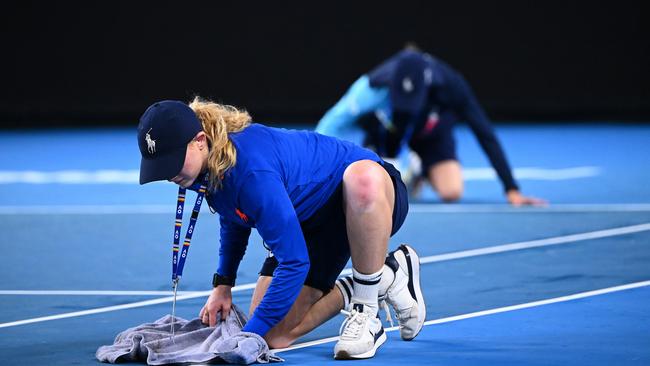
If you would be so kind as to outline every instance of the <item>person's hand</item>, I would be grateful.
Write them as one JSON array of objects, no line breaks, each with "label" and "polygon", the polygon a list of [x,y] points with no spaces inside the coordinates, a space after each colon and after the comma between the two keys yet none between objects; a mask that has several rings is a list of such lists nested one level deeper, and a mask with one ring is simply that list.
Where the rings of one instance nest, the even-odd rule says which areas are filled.
[{"label": "person's hand", "polygon": [[232,306],[232,301],[231,286],[223,285],[219,285],[214,289],[199,314],[199,317],[203,323],[212,327],[216,325],[218,320],[216,315],[220,314],[221,320],[225,320],[229,314]]},{"label": "person's hand", "polygon": [[522,195],[518,190],[512,189],[514,190],[509,190],[506,194],[508,202],[514,206],[530,205],[539,206],[545,206],[549,203],[545,200],[533,197],[529,197]]}]

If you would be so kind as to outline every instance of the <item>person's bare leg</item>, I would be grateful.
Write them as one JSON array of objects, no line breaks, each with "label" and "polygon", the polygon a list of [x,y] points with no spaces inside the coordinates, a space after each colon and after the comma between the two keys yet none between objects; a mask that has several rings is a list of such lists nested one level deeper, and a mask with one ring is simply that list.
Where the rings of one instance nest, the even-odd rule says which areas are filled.
[{"label": "person's bare leg", "polygon": [[[306,334],[334,316],[339,313],[343,306],[343,298],[340,291],[336,287],[323,297],[323,291],[307,286],[303,286],[297,299],[284,319],[270,330],[264,337],[270,348],[284,348],[289,346],[297,339]],[[262,276],[258,279],[258,288],[257,286],[252,300],[250,313],[252,314],[260,302],[269,284],[272,277]]]},{"label": "person's bare leg", "polygon": [[[392,212],[394,201],[394,191],[391,178],[379,164],[370,160],[351,163],[344,175],[344,197],[348,232],[354,269],[362,273],[371,273],[382,271],[392,224]],[[292,344],[296,339],[317,327],[338,313],[344,305],[343,296],[336,287],[324,297],[322,291],[303,285],[301,292],[285,318],[265,335],[265,339],[271,348],[284,348]],[[253,296],[251,307],[251,314],[259,304],[271,278],[260,278]]]},{"label": "person's bare leg", "polygon": [[376,350],[387,340],[381,321],[377,318],[378,308],[378,297],[380,284],[383,279],[383,270],[392,224],[392,214],[395,197],[394,187],[390,176],[382,166],[370,160],[362,160],[354,163],[347,167],[343,176],[343,197],[347,231],[353,267],[352,292],[346,320],[342,325],[339,339],[334,348],[334,358],[339,359],[360,359],[374,357]]},{"label": "person's bare leg", "polygon": [[429,181],[442,200],[446,202],[452,202],[457,201],[461,198],[463,191],[463,185],[462,170],[459,162],[455,160],[445,160],[432,165],[428,170],[428,175]]},{"label": "person's bare leg", "polygon": [[290,333],[294,340],[306,334],[333,317],[339,314],[344,304],[341,292],[335,287],[327,294],[319,299],[307,312],[300,322]]},{"label": "person's bare leg", "polygon": [[394,202],[394,190],[392,181],[385,169],[374,161],[362,160],[351,164],[346,170],[343,177],[343,193],[348,237],[350,244],[350,250],[354,269],[364,274],[375,273],[381,270],[384,262],[392,226],[392,214]]},{"label": "person's bare leg", "polygon": [[259,276],[251,299],[251,303],[249,309],[249,317],[251,317],[254,311],[257,307],[261,301],[269,286],[271,282],[272,278],[271,276]]}]

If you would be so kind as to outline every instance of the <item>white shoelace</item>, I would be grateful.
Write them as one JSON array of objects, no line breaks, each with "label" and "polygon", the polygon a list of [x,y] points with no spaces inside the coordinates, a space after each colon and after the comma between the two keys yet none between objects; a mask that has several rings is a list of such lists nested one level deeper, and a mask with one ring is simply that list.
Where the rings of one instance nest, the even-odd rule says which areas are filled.
[{"label": "white shoelace", "polygon": [[364,323],[368,320],[368,314],[362,312],[358,312],[355,308],[350,312],[343,310],[339,311],[348,318],[342,323],[339,333],[341,333],[341,338],[348,338],[357,339],[359,335],[363,328]]}]

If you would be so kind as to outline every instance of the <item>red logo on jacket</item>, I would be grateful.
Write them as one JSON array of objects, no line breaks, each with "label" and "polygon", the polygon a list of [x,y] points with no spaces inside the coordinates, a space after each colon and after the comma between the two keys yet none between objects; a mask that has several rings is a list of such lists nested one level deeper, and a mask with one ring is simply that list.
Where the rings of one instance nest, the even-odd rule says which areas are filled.
[{"label": "red logo on jacket", "polygon": [[247,215],[246,215],[238,209],[235,210],[235,211],[238,216],[245,222],[248,222],[248,218]]}]

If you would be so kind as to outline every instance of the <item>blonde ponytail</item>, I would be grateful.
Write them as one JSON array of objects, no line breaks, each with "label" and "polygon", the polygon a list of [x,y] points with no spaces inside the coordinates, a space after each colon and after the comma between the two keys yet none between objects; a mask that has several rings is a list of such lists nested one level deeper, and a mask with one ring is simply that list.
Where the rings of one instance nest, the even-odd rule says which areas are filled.
[{"label": "blonde ponytail", "polygon": [[208,100],[204,100],[196,96],[189,106],[199,118],[210,145],[210,151],[208,157],[208,162],[209,180],[210,188],[220,189],[222,185],[221,181],[225,172],[236,164],[236,149],[228,137],[228,133],[241,131],[251,124],[251,116],[244,110],[239,110],[232,106],[215,103]]}]

